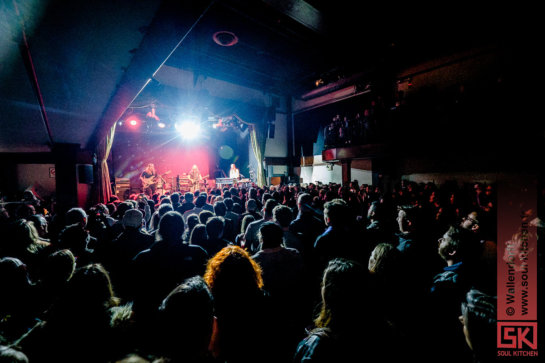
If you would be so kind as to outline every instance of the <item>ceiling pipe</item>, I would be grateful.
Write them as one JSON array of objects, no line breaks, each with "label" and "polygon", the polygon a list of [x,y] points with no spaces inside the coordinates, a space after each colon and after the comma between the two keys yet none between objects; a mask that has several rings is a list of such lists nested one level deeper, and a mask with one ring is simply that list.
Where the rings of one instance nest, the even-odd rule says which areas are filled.
[{"label": "ceiling pipe", "polygon": [[13,3],[17,16],[21,25],[22,41],[20,45],[20,50],[30,82],[32,86],[39,104],[40,114],[46,130],[49,142],[48,146],[52,149],[54,142],[43,98],[36,73],[26,34],[24,19],[20,13],[15,0],[13,2]]}]

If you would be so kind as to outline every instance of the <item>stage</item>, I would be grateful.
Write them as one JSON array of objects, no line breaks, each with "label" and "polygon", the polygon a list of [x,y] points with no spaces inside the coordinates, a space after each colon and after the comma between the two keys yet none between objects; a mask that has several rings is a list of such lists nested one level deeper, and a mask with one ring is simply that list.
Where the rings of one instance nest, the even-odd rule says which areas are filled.
[{"label": "stage", "polygon": [[[153,163],[158,176],[156,187],[158,193],[165,194],[198,190],[204,191],[220,187],[236,185],[248,186],[254,181],[249,178],[249,136],[236,131],[229,130],[222,132],[214,130],[206,130],[198,137],[188,141],[175,132],[156,132],[152,133],[138,132],[125,129],[116,132],[109,162],[110,166],[111,180],[114,181],[115,193],[120,199],[126,199],[127,195],[142,192],[141,174],[149,163]],[[190,181],[188,175],[193,165],[197,165],[203,180],[197,185],[193,186]],[[234,163],[239,169],[242,176],[237,182],[228,180],[229,167]]]}]

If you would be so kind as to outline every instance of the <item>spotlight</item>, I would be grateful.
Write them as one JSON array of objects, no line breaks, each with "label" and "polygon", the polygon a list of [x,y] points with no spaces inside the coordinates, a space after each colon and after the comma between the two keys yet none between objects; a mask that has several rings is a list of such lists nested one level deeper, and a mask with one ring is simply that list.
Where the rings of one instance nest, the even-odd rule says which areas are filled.
[{"label": "spotlight", "polygon": [[183,122],[178,122],[174,125],[176,129],[184,139],[193,139],[199,136],[200,130],[200,126],[197,122],[193,121],[181,121]]},{"label": "spotlight", "polygon": [[136,126],[138,123],[139,122],[135,119],[131,119],[130,121],[129,119],[129,124],[132,126]]},{"label": "spotlight", "polygon": [[165,128],[166,126],[167,125],[163,122],[160,122],[156,125],[160,128]]}]

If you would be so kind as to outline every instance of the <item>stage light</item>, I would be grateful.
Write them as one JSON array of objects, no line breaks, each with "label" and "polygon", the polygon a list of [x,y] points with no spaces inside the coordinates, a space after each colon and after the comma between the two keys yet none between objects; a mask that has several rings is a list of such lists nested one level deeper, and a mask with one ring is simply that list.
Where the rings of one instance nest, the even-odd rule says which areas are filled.
[{"label": "stage light", "polygon": [[166,124],[162,122],[160,122],[156,125],[160,128],[165,128],[166,126]]},{"label": "stage light", "polygon": [[183,122],[178,122],[174,125],[176,129],[184,139],[193,139],[199,136],[200,132],[200,124],[194,121],[181,121]]},{"label": "stage light", "polygon": [[135,119],[131,119],[130,121],[129,119],[129,124],[132,126],[136,126],[138,123],[139,122]]}]

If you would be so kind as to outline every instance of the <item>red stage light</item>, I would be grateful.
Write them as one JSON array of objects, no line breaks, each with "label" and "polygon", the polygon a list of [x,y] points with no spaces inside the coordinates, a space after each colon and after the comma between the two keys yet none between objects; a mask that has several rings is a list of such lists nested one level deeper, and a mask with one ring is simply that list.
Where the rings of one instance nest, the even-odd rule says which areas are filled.
[{"label": "red stage light", "polygon": [[138,123],[136,119],[131,119],[130,121],[129,119],[129,124],[132,126],[136,126]]}]

